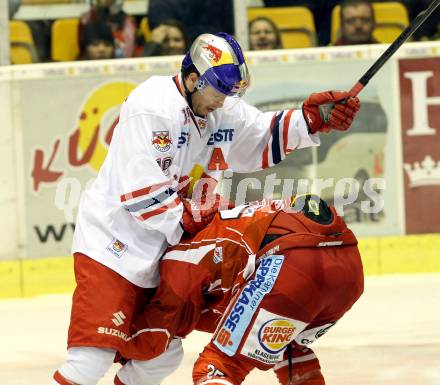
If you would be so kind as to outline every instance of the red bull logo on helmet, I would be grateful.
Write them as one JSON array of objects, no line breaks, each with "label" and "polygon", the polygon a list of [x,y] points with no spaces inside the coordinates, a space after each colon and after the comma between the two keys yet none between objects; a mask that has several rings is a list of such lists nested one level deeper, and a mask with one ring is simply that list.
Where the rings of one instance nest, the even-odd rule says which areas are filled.
[{"label": "red bull logo on helmet", "polygon": [[219,63],[220,60],[223,52],[218,48],[208,43],[207,45],[203,46],[203,48],[209,52],[209,58],[216,63]]},{"label": "red bull logo on helmet", "polygon": [[259,331],[259,338],[261,346],[269,353],[276,353],[283,349],[287,344],[293,340],[296,327],[290,320],[286,319],[273,319],[263,324]]},{"label": "red bull logo on helmet", "polygon": [[153,135],[152,142],[153,146],[157,151],[162,152],[166,152],[171,149],[172,141],[169,136],[169,131],[153,131]]}]

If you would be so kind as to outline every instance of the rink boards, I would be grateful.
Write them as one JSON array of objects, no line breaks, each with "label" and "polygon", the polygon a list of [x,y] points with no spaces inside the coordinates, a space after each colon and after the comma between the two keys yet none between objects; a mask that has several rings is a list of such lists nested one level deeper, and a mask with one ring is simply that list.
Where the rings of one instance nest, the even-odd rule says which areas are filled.
[{"label": "rink boards", "polygon": [[[98,62],[71,62],[0,68],[0,115],[3,119],[0,134],[0,234],[0,297],[33,295],[43,293],[71,291],[73,287],[72,260],[68,257],[79,198],[87,183],[94,178],[107,152],[109,133],[112,129],[122,101],[136,85],[153,75],[168,75],[179,72],[181,57],[128,59]],[[302,150],[295,152],[277,167],[260,173],[234,177],[233,187],[237,188],[241,177],[253,178],[263,186],[272,172],[283,182],[274,190],[273,197],[285,195],[290,182],[297,183],[299,179],[334,178],[334,184],[345,178],[355,178],[361,188],[359,198],[345,208],[346,220],[359,238],[366,274],[377,274],[440,271],[438,254],[440,239],[440,206],[436,200],[440,193],[440,152],[440,42],[405,44],[361,94],[363,108],[350,131],[322,136],[322,146],[316,151]],[[385,45],[338,47],[248,53],[247,58],[253,79],[251,88],[245,97],[248,102],[263,110],[277,110],[299,105],[312,92],[327,89],[349,89],[363,73],[385,49]],[[361,213],[362,189],[366,177],[385,181],[384,187],[378,190],[385,207],[378,214]],[[248,200],[263,195],[262,188],[248,191]],[[335,197],[331,190],[326,199]]]}]

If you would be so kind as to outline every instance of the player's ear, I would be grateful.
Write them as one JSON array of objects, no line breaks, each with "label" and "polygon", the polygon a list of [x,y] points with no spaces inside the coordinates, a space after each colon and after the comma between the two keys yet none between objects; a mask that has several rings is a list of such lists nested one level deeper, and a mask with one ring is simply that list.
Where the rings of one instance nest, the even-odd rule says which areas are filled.
[{"label": "player's ear", "polygon": [[193,91],[195,87],[195,85],[199,77],[199,75],[198,74],[194,72],[190,72],[186,77],[185,79],[186,83],[187,86],[190,91]]}]

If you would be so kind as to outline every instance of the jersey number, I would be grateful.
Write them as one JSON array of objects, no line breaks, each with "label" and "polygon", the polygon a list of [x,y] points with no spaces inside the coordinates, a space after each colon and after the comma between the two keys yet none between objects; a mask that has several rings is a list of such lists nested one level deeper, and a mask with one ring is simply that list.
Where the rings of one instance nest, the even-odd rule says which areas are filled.
[{"label": "jersey number", "polygon": [[224,373],[216,368],[213,364],[208,364],[207,368],[208,373],[207,376],[208,378],[217,377],[224,377]]},{"label": "jersey number", "polygon": [[171,157],[168,157],[164,158],[157,158],[156,161],[157,163],[164,173],[166,172],[171,165],[172,163],[172,159]]}]

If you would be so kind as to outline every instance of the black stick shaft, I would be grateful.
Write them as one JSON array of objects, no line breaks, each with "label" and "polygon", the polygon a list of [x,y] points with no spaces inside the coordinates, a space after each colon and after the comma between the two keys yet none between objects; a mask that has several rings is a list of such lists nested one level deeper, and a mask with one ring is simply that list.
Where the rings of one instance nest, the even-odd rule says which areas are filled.
[{"label": "black stick shaft", "polygon": [[377,60],[373,64],[357,82],[350,91],[351,96],[356,96],[368,83],[371,79],[398,49],[426,20],[440,4],[440,0],[433,0],[427,9],[419,13],[410,25],[406,28]]}]

